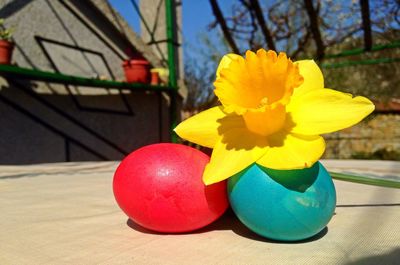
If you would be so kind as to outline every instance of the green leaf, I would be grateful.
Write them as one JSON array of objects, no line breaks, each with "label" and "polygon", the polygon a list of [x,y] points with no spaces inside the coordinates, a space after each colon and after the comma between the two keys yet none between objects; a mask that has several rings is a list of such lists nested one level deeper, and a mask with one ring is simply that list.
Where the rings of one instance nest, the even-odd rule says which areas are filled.
[{"label": "green leaf", "polygon": [[344,181],[352,182],[369,185],[385,187],[390,188],[395,188],[400,189],[400,182],[395,180],[382,179],[370,177],[356,175],[333,172],[329,172],[333,179]]}]

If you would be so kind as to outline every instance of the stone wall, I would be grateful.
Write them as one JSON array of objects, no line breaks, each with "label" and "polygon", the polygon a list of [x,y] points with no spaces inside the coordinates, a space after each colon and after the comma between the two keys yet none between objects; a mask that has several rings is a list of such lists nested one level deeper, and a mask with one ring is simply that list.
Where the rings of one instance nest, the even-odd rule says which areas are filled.
[{"label": "stone wall", "polygon": [[324,136],[326,140],[327,146],[324,158],[335,158],[339,159],[354,158],[370,158],[381,159],[400,160],[400,113],[387,114],[383,113],[374,113],[368,117],[362,122],[354,127]]}]

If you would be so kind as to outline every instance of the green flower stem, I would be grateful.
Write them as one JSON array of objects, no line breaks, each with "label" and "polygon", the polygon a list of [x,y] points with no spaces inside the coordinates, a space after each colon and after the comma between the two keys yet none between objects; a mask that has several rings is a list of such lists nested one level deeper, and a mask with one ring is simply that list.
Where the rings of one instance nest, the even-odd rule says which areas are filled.
[{"label": "green flower stem", "polygon": [[363,176],[354,175],[341,173],[333,172],[329,172],[333,179],[352,182],[369,185],[386,187],[389,188],[395,188],[400,189],[400,182],[395,180],[381,179]]}]

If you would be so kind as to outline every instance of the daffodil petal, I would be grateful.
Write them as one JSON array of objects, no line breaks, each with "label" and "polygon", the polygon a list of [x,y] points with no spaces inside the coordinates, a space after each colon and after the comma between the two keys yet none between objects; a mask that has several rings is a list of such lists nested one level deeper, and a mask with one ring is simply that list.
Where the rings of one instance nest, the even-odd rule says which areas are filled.
[{"label": "daffodil petal", "polygon": [[231,60],[236,60],[238,58],[242,56],[236,54],[230,53],[231,54],[226,54],[221,60],[217,69],[216,74],[217,80],[220,76],[220,71],[225,68],[229,67],[229,64],[233,61]]},{"label": "daffodil petal", "polygon": [[251,51],[246,51],[246,58],[237,55],[234,59],[230,59],[222,60],[218,73],[218,77],[214,83],[215,88],[214,92],[224,107],[224,111],[228,113],[244,114],[250,110],[257,111],[270,107],[274,108],[274,105],[279,104],[286,105],[289,101],[294,89],[298,87],[303,82],[303,78],[300,74],[298,66],[288,59],[285,53],[280,53],[278,55],[273,51],[267,51],[260,49],[255,53]]},{"label": "daffodil petal", "polygon": [[324,139],[320,136],[304,136],[281,132],[268,138],[270,146],[267,151],[256,163],[267,168],[286,170],[284,169],[298,169],[311,167],[314,163],[318,161],[325,151],[325,144]]},{"label": "daffodil petal", "polygon": [[185,120],[178,125],[174,130],[180,137],[191,142],[201,145],[206,147],[213,148],[220,137],[218,133],[218,128],[221,124],[217,121],[227,116],[222,110],[220,105],[219,107],[214,107],[199,113]]},{"label": "daffodil petal", "polygon": [[207,185],[209,185],[226,179],[241,171],[257,161],[267,150],[267,145],[266,138],[261,136],[253,135],[243,128],[244,129],[235,129],[225,133],[217,143],[214,148],[209,164],[207,165],[203,174],[203,182]]},{"label": "daffodil petal", "polygon": [[287,122],[288,120],[287,126],[292,127],[290,132],[307,135],[316,135],[328,133],[340,130],[356,124],[368,115],[374,110],[374,105],[369,99],[359,96],[353,98],[351,94],[347,94],[337,91],[329,89],[316,89],[318,90],[311,91],[301,96],[293,98],[287,107],[288,115]]},{"label": "daffodil petal", "polygon": [[303,60],[299,61],[296,61],[295,64],[298,65],[299,69],[300,75],[302,75],[304,80],[302,84],[296,88],[294,90],[292,97],[300,96],[301,95],[313,90],[319,89],[323,89],[324,87],[324,80],[323,75],[320,69],[314,60]]}]

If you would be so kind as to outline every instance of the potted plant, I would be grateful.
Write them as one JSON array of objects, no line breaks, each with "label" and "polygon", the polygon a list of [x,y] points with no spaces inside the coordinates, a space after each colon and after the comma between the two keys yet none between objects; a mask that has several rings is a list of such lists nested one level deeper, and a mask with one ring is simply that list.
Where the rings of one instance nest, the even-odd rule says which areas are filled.
[{"label": "potted plant", "polygon": [[3,26],[4,20],[5,19],[0,19],[0,64],[10,64],[11,60],[12,52],[14,47],[14,43],[11,41],[12,31],[11,29],[7,29]]},{"label": "potted plant", "polygon": [[123,67],[126,79],[126,82],[133,83],[150,83],[151,74],[150,71],[151,66],[149,62],[144,57],[139,54],[133,54],[130,59],[124,61],[122,65]]}]

